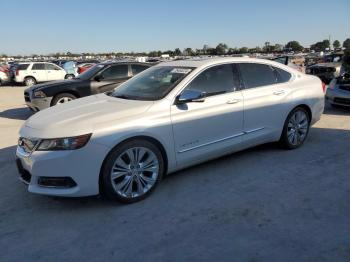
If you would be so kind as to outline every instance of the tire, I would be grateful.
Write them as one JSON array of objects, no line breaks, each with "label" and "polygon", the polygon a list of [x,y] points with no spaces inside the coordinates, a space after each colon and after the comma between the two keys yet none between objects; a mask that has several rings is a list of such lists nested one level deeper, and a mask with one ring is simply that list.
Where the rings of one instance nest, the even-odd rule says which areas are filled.
[{"label": "tire", "polygon": [[281,137],[280,142],[286,149],[295,149],[301,146],[305,141],[308,135],[310,127],[310,117],[309,113],[305,109],[301,107],[297,107],[289,113],[284,125]]},{"label": "tire", "polygon": [[24,81],[24,84],[28,87],[30,87],[36,84],[37,82],[35,78],[31,77],[26,77]]},{"label": "tire", "polygon": [[72,94],[68,93],[63,93],[56,95],[53,99],[51,103],[51,107],[52,106],[59,104],[65,103],[76,99],[77,97]]},{"label": "tire", "polygon": [[65,79],[71,79],[75,78],[75,76],[71,74],[67,74],[65,77]]},{"label": "tire", "polygon": [[[125,203],[133,203],[144,199],[152,193],[162,178],[164,171],[164,160],[161,152],[157,146],[146,140],[135,139],[121,144],[111,151],[111,152],[107,157],[102,168],[100,183],[101,192],[110,199]],[[135,158],[139,158],[139,160],[132,162],[129,156],[130,155]],[[147,163],[144,169],[141,167],[146,163]],[[112,174],[114,174],[114,179],[112,178]]]}]

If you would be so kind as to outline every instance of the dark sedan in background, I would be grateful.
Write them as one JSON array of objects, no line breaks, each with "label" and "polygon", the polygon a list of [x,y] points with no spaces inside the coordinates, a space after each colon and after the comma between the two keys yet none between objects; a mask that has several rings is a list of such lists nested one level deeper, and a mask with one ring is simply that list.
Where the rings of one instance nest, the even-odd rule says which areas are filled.
[{"label": "dark sedan in background", "polygon": [[148,63],[126,62],[110,62],[106,63],[101,63],[92,67],[74,79],[68,80],[56,81],[35,85],[29,88],[24,91],[24,98],[27,105],[32,111],[39,111],[54,105],[67,102],[79,98],[112,90],[122,83],[129,79],[135,75],[152,66],[153,64]]}]

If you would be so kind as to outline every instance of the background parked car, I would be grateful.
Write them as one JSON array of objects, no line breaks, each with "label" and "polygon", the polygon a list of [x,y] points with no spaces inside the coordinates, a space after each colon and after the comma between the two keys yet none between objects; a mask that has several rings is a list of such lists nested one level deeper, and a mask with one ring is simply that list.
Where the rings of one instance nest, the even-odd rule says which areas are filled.
[{"label": "background parked car", "polygon": [[343,74],[344,75],[334,79],[331,81],[329,86],[327,89],[326,94],[326,98],[330,103],[333,106],[350,106],[350,73]]},{"label": "background parked car", "polygon": [[62,67],[66,72],[67,73],[65,77],[65,79],[71,79],[77,76],[78,74],[78,68],[76,64],[77,63],[73,61],[69,61],[65,63],[64,63]]},{"label": "background parked car", "polygon": [[333,63],[321,63],[309,66],[306,69],[306,74],[309,74],[317,76],[325,83],[328,84],[332,81],[331,80],[340,76],[341,63],[335,63],[331,62]]},{"label": "background parked car", "polygon": [[39,111],[54,105],[63,103],[82,97],[88,96],[94,94],[106,92],[112,90],[125,81],[144,70],[152,66],[154,64],[147,63],[125,62],[121,62],[117,63],[114,62],[110,63],[103,63],[93,66],[82,74],[75,78],[70,80],[58,81],[36,85],[24,91],[24,98],[28,107],[34,111]]},{"label": "background parked car", "polygon": [[97,64],[93,63],[82,63],[84,64],[79,64],[78,67],[78,74],[82,74],[84,72],[88,69]]},{"label": "background parked car", "polygon": [[9,70],[8,66],[4,64],[0,64],[0,86],[4,84],[5,83],[9,82],[10,78],[9,77]]},{"label": "background parked car", "polygon": [[18,83],[23,83],[27,86],[31,86],[37,84],[35,83],[57,80],[62,80],[67,78],[67,74],[64,69],[52,63],[42,62],[31,62],[27,63],[21,63],[16,67],[16,71],[14,81]]}]

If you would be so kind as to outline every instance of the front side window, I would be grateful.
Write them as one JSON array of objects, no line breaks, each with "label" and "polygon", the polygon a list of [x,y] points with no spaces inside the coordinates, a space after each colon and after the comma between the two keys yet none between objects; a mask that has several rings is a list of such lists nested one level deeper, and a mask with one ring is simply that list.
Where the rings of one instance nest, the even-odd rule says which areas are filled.
[{"label": "front side window", "polygon": [[221,65],[215,66],[205,70],[196,77],[185,89],[194,90],[206,93],[206,96],[209,96],[231,92],[239,88],[239,84],[238,73],[233,74],[235,66],[227,64],[228,65]]},{"label": "front side window", "polygon": [[247,89],[264,86],[270,85],[278,83],[278,81],[277,76],[275,71],[271,66],[263,64],[249,63],[241,63],[243,64],[239,64],[241,76],[244,83],[245,88]]},{"label": "front side window", "polygon": [[128,77],[128,65],[112,65],[102,72],[101,75],[100,74],[102,80],[113,80],[117,79],[126,78]]},{"label": "front side window", "polygon": [[142,100],[146,100],[153,101],[158,100],[164,97],[179,83],[194,69],[187,67],[165,66],[157,66],[151,68],[148,70],[139,74],[121,85],[110,95],[116,97],[125,99]]},{"label": "front side window", "polygon": [[43,63],[35,63],[34,65],[33,63],[32,70],[45,70],[45,64]]},{"label": "front side window", "polygon": [[44,64],[46,65],[46,69],[49,70],[60,70],[60,68],[52,64]]}]

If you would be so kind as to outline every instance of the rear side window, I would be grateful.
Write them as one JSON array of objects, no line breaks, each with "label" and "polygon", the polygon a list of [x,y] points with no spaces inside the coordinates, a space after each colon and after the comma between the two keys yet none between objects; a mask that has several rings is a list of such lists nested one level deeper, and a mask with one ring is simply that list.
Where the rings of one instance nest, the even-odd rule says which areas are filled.
[{"label": "rear side window", "polygon": [[35,63],[34,65],[33,63],[32,70],[45,70],[45,64],[43,63]]},{"label": "rear side window", "polygon": [[274,66],[274,68],[277,74],[278,83],[282,83],[287,82],[291,79],[292,75],[288,72],[279,68],[275,68]]},{"label": "rear side window", "polygon": [[128,76],[128,65],[112,65],[101,73],[101,76],[103,80],[112,80],[116,79],[127,78]]},{"label": "rear side window", "polygon": [[237,88],[239,88],[238,84],[235,80],[233,73],[233,65],[218,65],[220,66],[215,66],[206,70],[201,73],[188,85],[186,89],[195,90],[202,92],[205,92],[207,96],[209,96],[221,94],[234,91]]},{"label": "rear side window", "polygon": [[149,66],[142,65],[132,64],[131,66],[132,70],[132,74],[135,75],[149,68],[147,67]]},{"label": "rear side window", "polygon": [[17,66],[17,70],[27,70],[27,69],[29,65],[30,64],[20,64]]},{"label": "rear side window", "polygon": [[277,76],[275,71],[271,66],[263,64],[249,63],[243,63],[239,65],[242,79],[244,83],[246,89],[270,85],[278,83],[278,81]]}]

